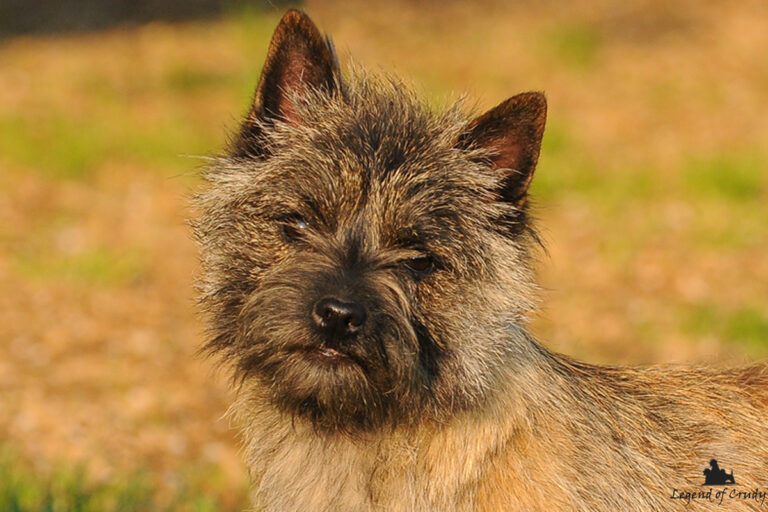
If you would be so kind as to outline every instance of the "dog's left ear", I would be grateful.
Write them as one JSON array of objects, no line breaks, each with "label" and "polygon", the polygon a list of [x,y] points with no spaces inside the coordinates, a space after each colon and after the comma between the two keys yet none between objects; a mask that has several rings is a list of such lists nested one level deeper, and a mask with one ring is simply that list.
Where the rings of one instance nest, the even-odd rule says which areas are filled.
[{"label": "dog's left ear", "polygon": [[499,192],[500,199],[511,203],[520,208],[525,204],[528,191],[539,155],[545,125],[547,108],[545,96],[538,92],[527,92],[512,97],[493,108],[470,123],[466,131],[460,138],[459,147],[490,150],[487,161],[493,169],[507,169],[507,175]]},{"label": "dog's left ear", "polygon": [[333,95],[339,92],[341,81],[339,66],[331,40],[323,35],[305,13],[291,8],[284,15],[273,34],[250,112],[242,124],[240,134],[234,145],[234,154],[241,156],[267,156],[261,137],[262,125],[271,123],[276,120],[296,125],[302,123],[297,102],[312,91]]}]

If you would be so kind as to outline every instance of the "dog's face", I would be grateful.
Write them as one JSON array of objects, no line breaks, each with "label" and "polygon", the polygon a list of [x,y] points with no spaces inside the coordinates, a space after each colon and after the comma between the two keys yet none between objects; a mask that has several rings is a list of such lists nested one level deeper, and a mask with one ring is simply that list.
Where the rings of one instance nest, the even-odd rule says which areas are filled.
[{"label": "dog's face", "polygon": [[221,350],[240,378],[267,388],[274,403],[288,413],[308,418],[317,426],[334,431],[358,431],[426,416],[438,417],[479,401],[501,365],[508,364],[517,349],[505,334],[532,308],[528,249],[532,236],[525,213],[526,193],[538,155],[545,117],[545,99],[535,92],[516,96],[468,124],[456,109],[440,115],[433,114],[401,86],[368,77],[343,86],[331,47],[305,15],[290,10],[275,32],[252,109],[229,155],[211,168],[212,188],[200,197],[203,214],[195,229],[203,249],[203,302],[212,314],[212,350]]}]

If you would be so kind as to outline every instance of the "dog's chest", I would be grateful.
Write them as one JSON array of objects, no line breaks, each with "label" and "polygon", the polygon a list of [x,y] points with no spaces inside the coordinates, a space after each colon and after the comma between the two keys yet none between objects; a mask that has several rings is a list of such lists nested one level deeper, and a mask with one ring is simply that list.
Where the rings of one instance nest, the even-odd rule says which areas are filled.
[{"label": "dog's chest", "polygon": [[[464,454],[446,452],[435,454],[403,440],[390,440],[386,443],[363,443],[344,440],[330,442],[312,437],[290,436],[281,438],[280,442],[264,444],[251,453],[252,469],[256,483],[256,501],[266,512],[299,510],[349,512],[387,511],[394,512],[415,512],[433,510],[462,510],[462,483],[468,472],[467,459]],[[448,464],[436,461],[432,455],[451,460]]]}]

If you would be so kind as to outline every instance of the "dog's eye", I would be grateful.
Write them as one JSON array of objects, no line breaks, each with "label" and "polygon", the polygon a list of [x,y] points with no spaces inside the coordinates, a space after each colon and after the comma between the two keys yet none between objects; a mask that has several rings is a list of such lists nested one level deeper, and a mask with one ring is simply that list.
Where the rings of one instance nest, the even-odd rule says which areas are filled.
[{"label": "dog's eye", "polygon": [[304,238],[309,227],[309,225],[302,217],[290,217],[283,221],[282,229],[283,233],[287,240],[292,241],[300,240]]},{"label": "dog's eye", "polygon": [[418,274],[425,274],[433,270],[434,266],[434,262],[432,257],[428,255],[422,255],[420,256],[414,257],[406,259],[403,263],[405,267],[414,272]]}]

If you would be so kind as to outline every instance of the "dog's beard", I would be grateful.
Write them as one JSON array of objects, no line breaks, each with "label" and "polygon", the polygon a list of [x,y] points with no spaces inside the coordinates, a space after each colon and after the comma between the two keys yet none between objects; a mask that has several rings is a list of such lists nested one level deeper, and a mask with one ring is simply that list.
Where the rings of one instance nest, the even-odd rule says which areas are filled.
[{"label": "dog's beard", "polygon": [[333,431],[359,432],[406,421],[418,413],[424,400],[428,398],[437,371],[439,349],[425,328],[403,302],[403,295],[392,280],[382,279],[377,283],[369,283],[363,301],[368,312],[365,326],[354,338],[331,343],[315,330],[311,322],[310,307],[316,299],[311,277],[294,274],[268,279],[249,299],[240,316],[240,331],[235,345],[237,374],[242,380],[256,379],[269,393],[273,403],[287,413],[309,419],[315,427]]}]

